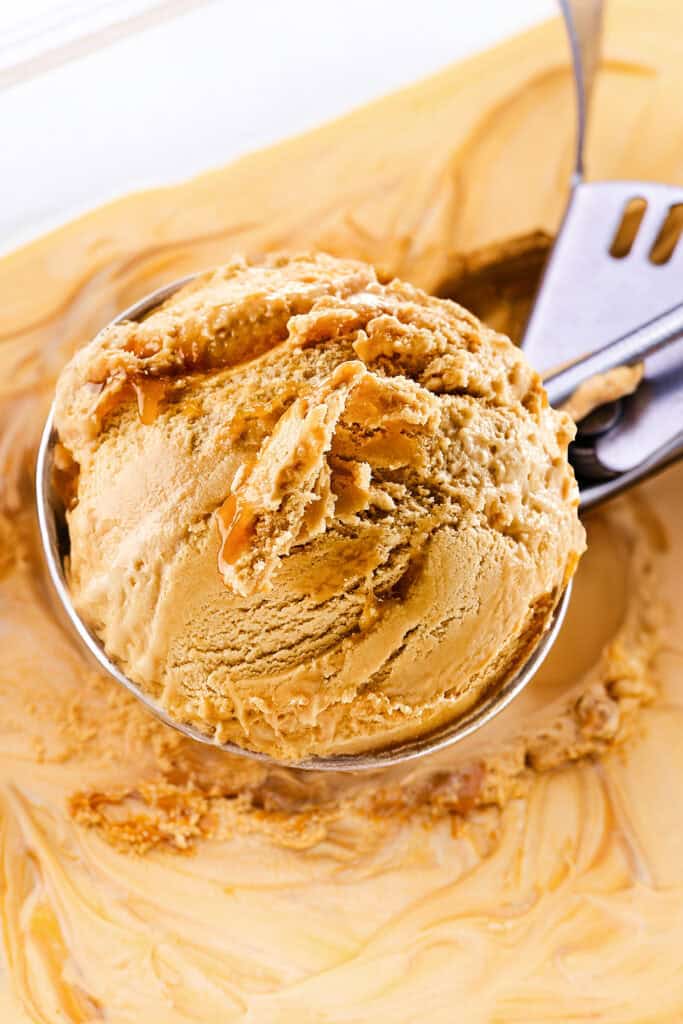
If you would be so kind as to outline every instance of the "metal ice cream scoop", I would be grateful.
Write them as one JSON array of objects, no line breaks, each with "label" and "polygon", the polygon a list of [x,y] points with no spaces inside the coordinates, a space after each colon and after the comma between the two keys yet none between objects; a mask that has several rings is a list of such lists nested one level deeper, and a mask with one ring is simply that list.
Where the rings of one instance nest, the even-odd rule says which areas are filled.
[{"label": "metal ice cream scoop", "polygon": [[[573,392],[582,379],[647,355],[642,382],[634,394],[604,408],[581,424],[571,455],[580,485],[582,508],[589,508],[683,455],[683,240],[683,188],[640,181],[584,181],[584,156],[589,98],[599,53],[603,0],[560,0],[571,46],[577,99],[577,147],[571,195],[521,345],[531,364],[543,374],[583,359],[570,370],[545,380],[551,404],[559,404]],[[606,339],[622,339],[596,352]]]},{"label": "metal ice cream scoop", "polygon": [[[545,380],[551,404],[561,404],[586,380],[620,366],[646,360],[644,382],[634,395],[588,418],[573,453],[580,481],[582,509],[594,506],[683,455],[683,350],[674,343],[683,336],[683,304],[673,305],[683,252],[671,255],[668,263],[646,268],[653,279],[640,306],[634,298],[645,258],[640,244],[618,265],[609,250],[616,214],[623,210],[623,196],[634,194],[656,197],[659,215],[676,200],[683,203],[683,192],[661,186],[619,183],[588,185],[583,182],[583,140],[585,132],[586,97],[584,69],[596,64],[601,3],[561,0],[571,39],[578,97],[579,127],[575,181],[563,228],[556,242],[523,344],[528,356],[541,370],[557,364],[566,367]],[[70,546],[65,511],[53,482],[55,446],[58,440],[51,410],[44,429],[37,460],[36,491],[39,526],[46,563],[60,606],[85,648],[104,672],[125,687],[162,721],[191,738],[237,754],[272,763],[274,759],[231,743],[219,744],[195,727],[173,719],[108,657],[99,638],[86,625],[73,606],[64,570]],[[417,739],[361,754],[313,757],[295,765],[299,768],[319,770],[370,770],[412,759],[457,743],[489,722],[519,694],[539,670],[559,631],[569,602],[571,585],[560,597],[545,630],[527,661],[463,716]],[[187,277],[155,292],[121,314],[115,322],[140,320],[188,281]],[[595,338],[615,337],[624,319],[608,317],[609,305],[601,290],[603,280],[609,287],[609,301],[614,305],[622,291],[631,320],[619,337],[585,356]],[[655,292],[664,314],[654,317],[652,303]],[[590,16],[587,21],[574,20],[575,7]]]}]

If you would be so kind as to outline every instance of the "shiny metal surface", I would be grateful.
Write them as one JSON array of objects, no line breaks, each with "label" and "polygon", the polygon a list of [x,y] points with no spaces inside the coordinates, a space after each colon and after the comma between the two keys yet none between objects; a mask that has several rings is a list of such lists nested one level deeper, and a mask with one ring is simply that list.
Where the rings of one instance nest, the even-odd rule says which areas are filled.
[{"label": "shiny metal surface", "polygon": [[593,85],[600,61],[601,41],[604,11],[604,0],[559,0],[560,5],[567,29],[575,76],[577,117],[577,132],[575,170],[575,176],[579,180],[583,177],[586,134],[587,130],[589,108],[593,90]]},{"label": "shiny metal surface", "polygon": [[683,302],[670,310],[600,348],[562,370],[547,377],[544,382],[550,404],[557,407],[567,400],[586,380],[620,366],[638,363],[646,356],[679,339],[683,334]]},{"label": "shiny metal surface", "polygon": [[[668,310],[669,324],[660,328],[672,331],[664,349],[653,343],[644,366],[644,380],[635,395],[625,398],[613,427],[594,439],[590,451],[582,449],[574,462],[578,472],[590,465],[590,476],[582,480],[582,507],[595,504],[667,464],[682,453],[683,411],[683,340],[676,341],[674,308],[683,301],[683,240],[678,242],[666,263],[651,260],[653,246],[671,209],[683,204],[683,188],[654,183],[623,181],[584,182],[584,146],[591,74],[585,71],[597,65],[602,4],[594,0],[560,0],[572,48],[577,96],[577,143],[574,182],[563,223],[552,251],[524,337],[523,348],[531,363],[542,373],[573,363],[609,339],[622,339],[640,325],[647,325]],[[628,203],[638,198],[647,204],[632,245],[625,256],[615,257],[609,252]],[[601,480],[597,491],[594,479]]]},{"label": "shiny metal surface", "polygon": [[[654,370],[650,361],[650,373],[634,395],[621,400],[622,409],[609,428],[595,432],[586,448],[578,447],[573,456],[577,473],[589,480],[598,480],[604,485],[598,490],[594,484],[585,483],[581,490],[581,505],[585,508],[599,503],[683,455],[683,303],[544,380],[550,403],[558,406],[573,394],[583,381],[614,368],[639,362],[646,356],[657,353]],[[640,440],[640,448],[634,445],[633,433]],[[634,462],[634,452],[639,453]]]}]

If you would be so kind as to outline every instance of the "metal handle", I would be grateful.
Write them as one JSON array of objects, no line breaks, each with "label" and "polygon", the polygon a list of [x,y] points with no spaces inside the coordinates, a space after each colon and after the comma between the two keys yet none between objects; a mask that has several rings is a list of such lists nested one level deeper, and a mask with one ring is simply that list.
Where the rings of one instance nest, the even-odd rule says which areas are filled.
[{"label": "metal handle", "polygon": [[574,185],[584,177],[585,169],[584,156],[588,117],[588,111],[595,75],[600,59],[603,13],[603,0],[559,0],[569,39],[573,63],[576,92],[577,118],[577,131]]},{"label": "metal handle", "polygon": [[582,511],[587,511],[603,504],[625,491],[630,489],[650,477],[660,472],[668,466],[683,458],[683,437],[679,436],[677,440],[664,448],[653,453],[632,470],[622,473],[610,480],[580,486],[580,495],[579,506]]},{"label": "metal handle", "polygon": [[551,405],[559,405],[570,397],[582,383],[591,378],[619,366],[635,363],[683,335],[683,302],[619,338],[593,353],[550,376],[544,382]]},{"label": "metal handle", "polygon": [[[546,379],[545,384],[551,405],[559,405],[573,394],[579,385],[594,376],[619,366],[637,362],[683,336],[683,307],[682,303]],[[583,510],[597,506],[675,461],[683,457],[683,420],[677,431],[672,423],[673,430],[668,442],[654,451],[625,472],[602,474],[612,477],[594,482],[582,479],[580,490],[580,505]],[[600,462],[599,451],[589,455],[589,459]],[[575,463],[578,473],[579,463]]]}]

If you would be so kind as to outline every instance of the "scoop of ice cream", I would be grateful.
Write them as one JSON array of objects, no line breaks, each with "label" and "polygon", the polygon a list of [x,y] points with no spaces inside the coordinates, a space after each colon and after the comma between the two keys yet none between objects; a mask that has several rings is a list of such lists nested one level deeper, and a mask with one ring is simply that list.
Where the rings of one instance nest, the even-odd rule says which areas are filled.
[{"label": "scoop of ice cream", "polygon": [[258,265],[237,261],[196,278],[140,323],[127,322],[107,328],[75,356],[58,381],[56,416],[71,543],[69,578],[76,607],[123,670],[173,716],[223,740],[287,760],[368,749],[423,733],[462,713],[522,663],[538,640],[585,544],[567,450],[574,429],[568,417],[550,408],[539,378],[512,343],[452,302],[434,298],[403,282],[381,283],[369,265],[322,256],[267,259]]}]

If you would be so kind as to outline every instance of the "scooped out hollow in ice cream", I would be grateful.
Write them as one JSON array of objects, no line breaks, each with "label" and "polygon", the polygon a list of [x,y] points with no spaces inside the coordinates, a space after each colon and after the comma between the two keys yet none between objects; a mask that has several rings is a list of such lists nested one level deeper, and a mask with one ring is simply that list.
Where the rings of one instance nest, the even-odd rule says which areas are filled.
[{"label": "scooped out hollow in ice cream", "polygon": [[56,413],[64,475],[69,478],[70,585],[77,608],[124,671],[176,718],[215,736],[286,760],[369,749],[421,734],[462,713],[527,659],[584,549],[584,534],[577,515],[577,490],[566,454],[574,430],[567,416],[550,408],[538,376],[508,339],[486,327],[464,309],[401,282],[382,283],[368,265],[318,255],[233,263],[197,277],[141,322],[108,327],[74,357],[59,380]]}]

